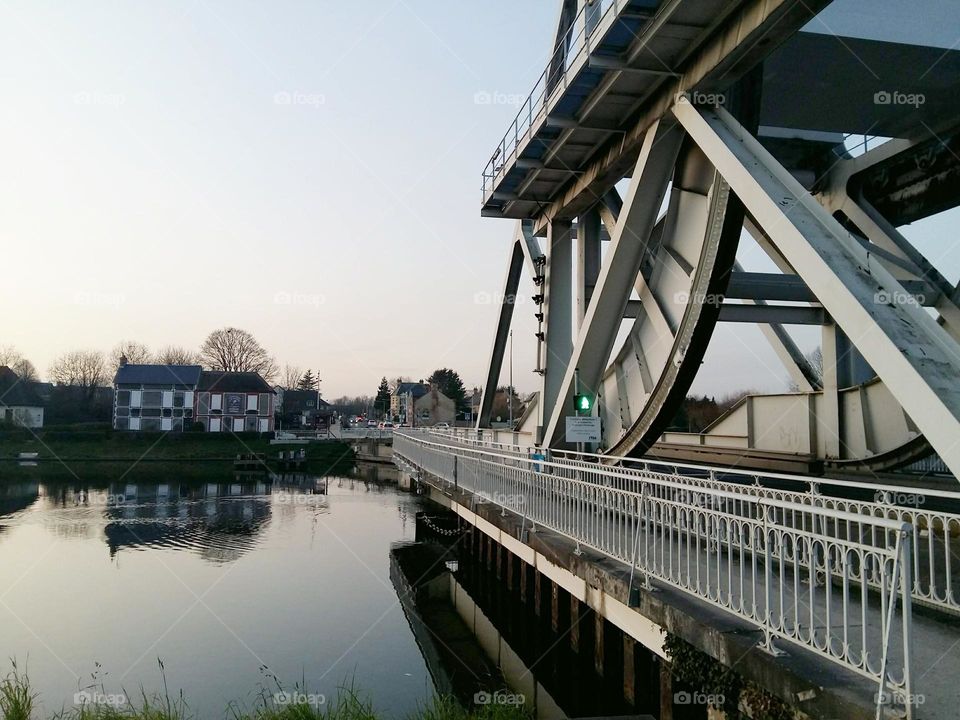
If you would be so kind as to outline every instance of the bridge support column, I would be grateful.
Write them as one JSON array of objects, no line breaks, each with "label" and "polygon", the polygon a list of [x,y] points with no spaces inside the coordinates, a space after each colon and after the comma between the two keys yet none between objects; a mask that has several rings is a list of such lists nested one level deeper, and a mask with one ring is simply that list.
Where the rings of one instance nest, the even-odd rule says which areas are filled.
[{"label": "bridge support column", "polygon": [[660,709],[659,716],[660,720],[673,720],[673,704],[672,675],[670,667],[668,663],[662,662],[660,665]]},{"label": "bridge support column", "polygon": [[636,642],[633,638],[624,633],[623,638],[623,697],[631,705],[636,705],[636,669],[635,664]]},{"label": "bridge support column", "polygon": [[581,612],[580,607],[581,603],[579,599],[570,594],[570,646],[573,651],[578,653],[580,649],[580,632]]},{"label": "bridge support column", "polygon": [[594,612],[594,666],[598,676],[605,677],[605,620],[601,614]]},{"label": "bridge support column", "polygon": [[573,313],[573,296],[571,222],[567,221],[553,221],[548,228],[545,280],[543,284],[545,300],[544,309],[545,331],[540,367],[543,373],[539,399],[537,404],[539,415],[537,434],[537,444],[544,443],[544,432],[553,412],[573,349],[572,323]]}]

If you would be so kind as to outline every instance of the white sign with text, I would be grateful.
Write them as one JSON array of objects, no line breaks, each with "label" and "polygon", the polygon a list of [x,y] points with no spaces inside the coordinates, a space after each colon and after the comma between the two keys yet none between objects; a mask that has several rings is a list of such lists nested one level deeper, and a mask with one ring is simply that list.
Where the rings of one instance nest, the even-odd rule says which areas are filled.
[{"label": "white sign with text", "polygon": [[595,417],[566,416],[566,430],[565,441],[572,443],[598,443],[601,439],[601,432],[600,417]]}]

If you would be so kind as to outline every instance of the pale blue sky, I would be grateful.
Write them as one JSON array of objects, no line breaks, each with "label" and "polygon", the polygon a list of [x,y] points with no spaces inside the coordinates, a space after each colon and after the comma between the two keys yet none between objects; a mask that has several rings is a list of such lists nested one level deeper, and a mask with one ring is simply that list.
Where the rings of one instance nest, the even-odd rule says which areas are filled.
[{"label": "pale blue sky", "polygon": [[[5,270],[0,288],[0,345],[14,344],[44,372],[56,355],[73,348],[110,349],[119,339],[196,347],[210,330],[229,324],[249,329],[284,363],[322,369],[326,396],[373,392],[381,375],[422,377],[438,366],[454,366],[471,386],[482,379],[497,308],[482,301],[500,291],[513,222],[479,218],[480,171],[516,111],[511,99],[525,96],[545,65],[558,6],[553,0],[478,3],[374,0],[367,2],[13,2],[0,5],[0,235]],[[775,387],[785,376],[754,329],[738,329],[761,358],[732,366],[725,350],[718,359],[726,371],[698,381],[696,388],[714,393],[745,386]],[[534,390],[532,306],[519,306],[516,383],[521,390]],[[493,96],[493,103],[477,104],[477,93]]]}]

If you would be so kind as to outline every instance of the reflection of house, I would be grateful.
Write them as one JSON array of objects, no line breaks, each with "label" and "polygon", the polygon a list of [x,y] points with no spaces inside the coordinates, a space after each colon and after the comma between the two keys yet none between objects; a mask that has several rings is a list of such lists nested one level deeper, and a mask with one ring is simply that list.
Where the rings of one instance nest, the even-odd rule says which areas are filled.
[{"label": "reflection of house", "polygon": [[44,419],[44,411],[41,400],[30,383],[21,381],[18,375],[7,366],[0,366],[0,423],[7,422],[31,428],[42,428]]},{"label": "reflection of house", "polygon": [[257,372],[237,372],[203,371],[199,379],[197,396],[196,419],[210,432],[230,431],[235,432],[271,432],[274,428],[274,390]]},{"label": "reflection of house", "polygon": [[114,379],[114,395],[113,428],[120,430],[145,431],[181,431],[194,420],[194,395],[201,372],[200,366],[184,365],[133,365],[124,363],[118,369]]}]

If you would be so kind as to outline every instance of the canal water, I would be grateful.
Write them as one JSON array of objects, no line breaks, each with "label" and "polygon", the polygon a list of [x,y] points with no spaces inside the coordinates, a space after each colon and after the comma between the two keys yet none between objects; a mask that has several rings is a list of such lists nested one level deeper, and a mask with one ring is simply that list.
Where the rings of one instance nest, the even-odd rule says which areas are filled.
[{"label": "canal water", "polygon": [[43,472],[0,469],[0,675],[6,674],[14,657],[40,695],[43,717],[73,705],[75,694],[94,685],[94,692],[132,697],[162,691],[164,680],[172,696],[182,691],[192,715],[203,718],[223,717],[229,702],[253,708],[259,692],[274,693],[276,677],[286,689],[331,697],[341,684],[355,684],[384,716],[405,717],[434,692],[433,683],[390,578],[390,544],[413,540],[420,499],[376,479],[337,477],[323,479],[292,477],[279,484],[228,476],[224,482],[179,482],[177,469],[166,470],[161,480],[140,481],[127,477],[104,483],[44,482]]}]

